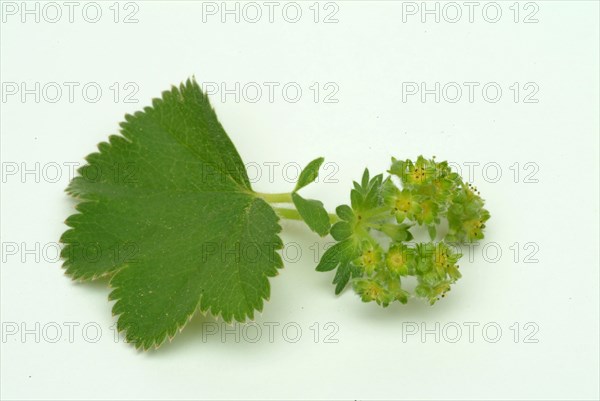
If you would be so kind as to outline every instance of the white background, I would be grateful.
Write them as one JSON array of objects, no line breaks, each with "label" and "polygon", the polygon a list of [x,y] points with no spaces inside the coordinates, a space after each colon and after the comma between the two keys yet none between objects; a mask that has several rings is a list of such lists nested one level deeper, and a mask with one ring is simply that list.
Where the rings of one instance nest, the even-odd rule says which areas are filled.
[{"label": "white background", "polygon": [[[294,10],[279,3],[270,23],[267,6],[258,1],[263,18],[252,24],[256,12],[240,3],[240,22],[231,14],[221,21],[222,2],[203,5],[206,12],[218,8],[217,15],[204,14],[202,1],[135,1],[132,6],[121,2],[116,24],[113,2],[98,2],[103,14],[96,24],[93,5],[78,3],[70,23],[67,6],[57,2],[63,17],[55,23],[56,7],[38,3],[39,17],[23,14],[21,3],[2,4],[1,51],[1,133],[2,143],[1,394],[3,399],[275,399],[279,398],[556,399],[598,399],[599,274],[598,263],[599,6],[595,1],[559,1],[478,3],[469,23],[469,8],[459,1],[462,18],[453,24],[456,9],[439,2],[440,17],[409,13],[422,4],[385,1],[338,1],[331,5],[319,4],[319,22],[315,23],[313,2],[298,2],[303,17],[293,24]],[[194,74],[199,82],[223,83],[228,88],[262,86],[263,96],[253,104],[254,92],[210,96],[220,118],[246,163],[263,166],[255,189],[270,192],[290,191],[295,168],[282,169],[289,162],[303,165],[319,155],[338,166],[330,181],[307,187],[305,195],[322,199],[329,210],[348,201],[352,180],[359,179],[364,167],[383,173],[392,157],[434,156],[456,162],[467,179],[472,164],[472,177],[492,214],[485,242],[460,264],[464,276],[445,300],[431,307],[417,301],[384,309],[363,302],[350,290],[335,298],[330,273],[315,273],[314,249],[321,248],[332,238],[320,240],[300,224],[283,222],[288,264],[272,282],[272,297],[255,321],[263,336],[254,344],[255,331],[235,326],[228,335],[212,318],[197,315],[183,333],[157,351],[142,353],[115,339],[106,282],[77,284],[64,277],[55,254],[64,219],[73,211],[73,203],[63,192],[69,180],[69,163],[77,163],[117,129],[122,117],[147,105],[164,90]],[[406,95],[411,82],[448,88],[437,104],[433,95]],[[302,96],[295,104],[280,91],[287,82],[302,88]],[[485,99],[481,88],[489,82],[503,90],[497,102],[492,88]],[[462,97],[454,104],[452,88],[452,81],[463,87]],[[464,81],[478,83],[471,103]],[[84,98],[82,86],[102,88],[98,102],[92,89]],[[278,82],[271,102],[264,82]],[[271,180],[264,162],[278,162]],[[72,102],[64,82],[76,82]],[[132,12],[138,23],[123,23],[124,16]],[[337,23],[324,23],[322,18],[333,12]],[[34,92],[21,98],[21,83]],[[316,81],[321,90],[319,99],[310,88]],[[134,88],[136,92],[127,104],[122,97]],[[322,96],[338,89],[330,104]],[[303,331],[297,342],[292,342],[298,327]],[[497,7],[503,14],[493,24]],[[219,331],[206,336],[207,326]],[[58,99],[55,85],[64,90]],[[115,100],[115,82],[121,91]]]}]

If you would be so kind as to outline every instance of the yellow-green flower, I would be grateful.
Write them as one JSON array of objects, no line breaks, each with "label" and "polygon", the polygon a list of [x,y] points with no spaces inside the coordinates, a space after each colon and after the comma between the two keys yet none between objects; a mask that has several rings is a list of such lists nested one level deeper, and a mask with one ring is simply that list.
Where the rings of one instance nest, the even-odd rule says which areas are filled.
[{"label": "yellow-green flower", "polygon": [[391,246],[386,255],[386,267],[393,277],[404,276],[408,275],[413,263],[414,258],[414,254],[413,250],[409,248],[402,244],[397,244],[392,246]]},{"label": "yellow-green flower", "polygon": [[387,307],[394,299],[394,295],[382,285],[376,281],[371,279],[359,279],[354,282],[354,288],[357,293],[361,298],[363,302],[369,302],[374,301],[378,304]]},{"label": "yellow-green flower", "polygon": [[419,209],[416,215],[416,219],[419,224],[424,224],[428,225],[434,223],[438,215],[439,208],[438,204],[434,201],[430,199],[424,199],[419,204]]},{"label": "yellow-green flower", "polygon": [[461,276],[457,269],[457,265],[456,264],[463,254],[458,254],[454,252],[446,243],[441,242],[436,245],[435,253],[433,256],[433,263],[436,273],[441,277],[445,278],[447,274],[455,281],[457,279]]},{"label": "yellow-green flower", "polygon": [[367,275],[371,275],[378,267],[382,265],[383,260],[382,251],[380,247],[369,242],[364,242],[361,246],[361,251],[359,257],[355,259],[353,263],[363,269],[363,270]]},{"label": "yellow-green flower", "polygon": [[402,223],[407,217],[410,220],[416,220],[416,215],[420,210],[419,202],[409,190],[405,189],[387,198],[392,208],[392,212],[395,216],[398,223]]}]

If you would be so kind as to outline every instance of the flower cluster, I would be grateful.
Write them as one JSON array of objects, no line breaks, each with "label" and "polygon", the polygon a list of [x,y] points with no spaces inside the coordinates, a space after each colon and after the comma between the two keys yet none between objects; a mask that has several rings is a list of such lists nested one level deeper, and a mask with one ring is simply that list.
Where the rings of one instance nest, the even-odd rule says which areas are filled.
[{"label": "flower cluster", "polygon": [[[360,183],[354,181],[354,188],[351,192],[351,205],[341,205],[336,210],[339,221],[333,225],[330,232],[337,243],[326,251],[316,269],[320,271],[337,270],[334,279],[337,293],[341,292],[349,282],[364,302],[373,301],[384,307],[395,301],[406,304],[412,296],[424,298],[432,305],[447,293],[453,283],[461,277],[458,262],[462,255],[453,248],[452,243],[480,240],[490,214],[483,207],[484,202],[475,188],[463,182],[460,176],[451,170],[447,162],[439,162],[419,156],[416,161],[392,159],[392,164],[387,179],[380,174],[371,178],[367,169]],[[420,226],[426,228],[431,238],[430,242],[414,243],[412,229]],[[403,281],[410,277],[416,278],[416,287],[413,295],[403,288]],[[435,242],[442,219],[447,219],[448,229],[441,241]],[[381,241],[375,232],[379,232],[388,237],[390,241]]]}]

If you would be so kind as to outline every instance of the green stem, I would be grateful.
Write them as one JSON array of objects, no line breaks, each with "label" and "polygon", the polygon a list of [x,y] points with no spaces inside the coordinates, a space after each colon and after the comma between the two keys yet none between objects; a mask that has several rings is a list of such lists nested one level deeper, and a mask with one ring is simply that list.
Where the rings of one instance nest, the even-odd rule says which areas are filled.
[{"label": "green stem", "polygon": [[285,219],[296,220],[303,221],[303,220],[299,213],[296,209],[284,208],[275,207],[274,209],[277,214],[281,217]]},{"label": "green stem", "polygon": [[[267,202],[271,204],[282,203],[289,203],[293,204],[292,195],[291,193],[265,193],[255,192],[255,195],[263,199]],[[273,208],[279,216],[285,219],[296,220],[303,221],[304,220],[296,209],[276,207]],[[332,224],[340,220],[336,214],[328,213],[329,219],[331,224]]]},{"label": "green stem", "polygon": [[[296,220],[303,221],[303,219],[299,213],[296,209],[286,208],[274,207],[275,212],[282,218],[292,220]],[[340,220],[337,215],[328,212],[329,219],[332,224]]]},{"label": "green stem", "polygon": [[293,203],[291,193],[262,193],[256,192],[255,194],[269,203]]}]

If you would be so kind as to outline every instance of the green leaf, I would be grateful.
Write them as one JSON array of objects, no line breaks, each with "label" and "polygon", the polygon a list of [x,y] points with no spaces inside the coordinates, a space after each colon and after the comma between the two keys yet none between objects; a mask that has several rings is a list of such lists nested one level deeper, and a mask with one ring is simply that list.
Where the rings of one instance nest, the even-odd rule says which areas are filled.
[{"label": "green leaf", "polygon": [[295,192],[291,194],[293,202],[300,215],[312,231],[316,232],[321,236],[326,236],[329,232],[330,226],[329,215],[323,206],[322,202],[315,200],[305,199],[296,193]]},{"label": "green leaf", "polygon": [[320,157],[310,162],[301,172],[299,177],[295,188],[293,192],[295,192],[313,182],[317,179],[320,167],[324,161],[324,157]]},{"label": "green leaf", "polygon": [[380,230],[387,235],[393,240],[398,242],[409,241],[412,239],[412,235],[409,230],[411,227],[411,225],[403,224],[384,224]]},{"label": "green leaf", "polygon": [[[80,175],[72,180],[66,192],[79,199],[78,212],[67,219],[66,224],[71,227],[62,237],[65,272],[74,279],[87,280],[110,275],[111,300],[116,300],[112,312],[118,316],[118,329],[125,332],[126,339],[140,348],[158,347],[167,338],[172,338],[189,320],[197,309],[222,316],[225,321],[252,319],[255,310],[261,311],[270,291],[268,277],[275,276],[283,264],[276,250],[282,248],[278,218],[271,207],[252,192],[243,162],[218,120],[208,100],[195,81],[188,81],[177,88],[173,87],[143,111],[127,116],[121,126],[121,136],[110,136],[109,141],[99,144],[99,151],[86,157],[88,164],[79,170]],[[90,248],[96,251],[90,258]]]},{"label": "green leaf", "polygon": [[365,169],[361,180],[361,184],[362,188],[367,188],[370,180],[369,177],[369,171],[366,167]]},{"label": "green leaf", "polygon": [[357,210],[362,204],[364,199],[360,192],[355,189],[353,189],[350,194],[351,200],[351,206],[353,210]]},{"label": "green leaf", "polygon": [[429,236],[432,241],[435,240],[435,239],[437,235],[437,230],[435,225],[430,225],[427,227]]},{"label": "green leaf", "polygon": [[316,269],[317,271],[324,272],[337,268],[337,270],[332,283],[336,285],[335,293],[338,294],[344,289],[350,279],[350,278],[358,276],[360,272],[357,267],[352,265],[351,261],[357,257],[357,250],[352,240],[347,238],[346,240],[339,242],[327,249],[327,250],[323,255]]},{"label": "green leaf", "polygon": [[344,221],[339,221],[332,226],[330,232],[332,236],[335,240],[340,241],[350,237],[353,233],[352,227],[348,222]]},{"label": "green leaf", "polygon": [[325,251],[318,264],[316,268],[317,271],[324,272],[332,270],[336,268],[340,262],[341,257],[345,244],[343,243],[336,243]]},{"label": "green leaf", "polygon": [[353,211],[351,207],[347,205],[341,205],[336,208],[336,213],[342,220],[349,221],[353,221],[355,216]]},{"label": "green leaf", "polygon": [[342,259],[332,283],[336,285],[335,290],[335,294],[338,295],[342,292],[348,283],[351,278],[359,277],[361,273],[360,268],[354,265],[348,260]]}]

